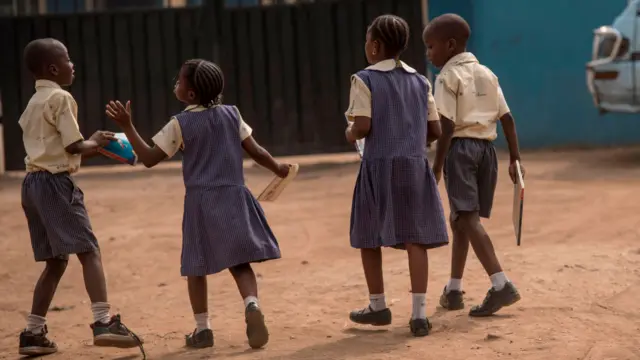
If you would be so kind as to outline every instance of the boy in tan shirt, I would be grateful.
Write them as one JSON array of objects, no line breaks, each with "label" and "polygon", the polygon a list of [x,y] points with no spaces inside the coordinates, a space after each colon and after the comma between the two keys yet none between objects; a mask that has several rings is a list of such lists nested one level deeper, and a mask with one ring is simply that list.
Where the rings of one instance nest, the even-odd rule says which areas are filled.
[{"label": "boy in tan shirt", "polygon": [[70,175],[79,170],[82,157],[96,154],[99,147],[108,144],[113,137],[113,133],[98,131],[88,140],[84,140],[77,123],[77,105],[72,95],[60,87],[71,85],[74,77],[74,67],[65,46],[57,40],[48,38],[35,40],[29,43],[24,50],[24,58],[27,67],[35,79],[35,91],[19,121],[22,130],[25,149],[27,154],[25,161],[27,174],[22,185],[22,206],[27,219],[35,261],[46,261],[46,266],[35,287],[31,312],[27,319],[27,328],[20,334],[19,354],[33,356],[57,352],[57,344],[47,339],[46,315],[58,284],[65,271],[70,254],[77,254],[83,268],[85,286],[92,304],[94,345],[127,348],[141,345],[140,340],[121,323],[119,315],[110,316],[106,284],[98,243],[93,231],[84,203],[83,193]]},{"label": "boy in tan shirt", "polygon": [[470,33],[469,24],[456,14],[445,14],[432,20],[423,33],[423,39],[427,47],[427,54],[430,62],[441,70],[435,85],[435,98],[443,130],[438,146],[434,166],[434,174],[439,182],[444,169],[445,180],[451,211],[450,221],[453,232],[451,277],[440,299],[440,305],[449,310],[464,309],[462,278],[470,242],[479,260],[490,277],[492,285],[482,304],[471,309],[470,316],[488,316],[520,300],[520,296],[514,285],[506,277],[496,256],[491,240],[481,224],[480,217],[489,218],[497,180],[497,156],[492,142],[497,138],[497,120],[501,122],[509,147],[510,159],[509,174],[515,182],[516,167],[515,162],[520,159],[515,125],[496,76],[486,67],[480,64],[473,54],[465,50]]}]

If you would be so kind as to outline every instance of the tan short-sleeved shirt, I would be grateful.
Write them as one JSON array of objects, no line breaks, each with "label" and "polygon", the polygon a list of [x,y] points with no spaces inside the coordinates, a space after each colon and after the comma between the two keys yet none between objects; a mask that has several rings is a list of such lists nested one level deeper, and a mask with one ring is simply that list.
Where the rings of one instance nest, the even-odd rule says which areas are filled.
[{"label": "tan short-sleeved shirt", "polygon": [[[371,101],[371,92],[362,79],[356,75],[352,75],[350,92],[349,109],[344,113],[349,121],[353,121],[355,117],[361,116],[370,118],[372,106]],[[428,87],[427,102],[427,121],[436,121],[440,120],[433,94],[431,85],[425,77]],[[398,65],[395,60],[389,59],[366,68],[385,72],[394,70]],[[399,64],[406,71],[410,73],[416,73],[416,70],[412,68],[400,60]]]},{"label": "tan short-sleeved shirt", "polygon": [[46,171],[53,173],[67,172],[74,173],[78,171],[81,163],[81,155],[72,155],[64,149],[73,143],[84,140],[77,122],[77,104],[72,95],[60,87],[57,83],[46,80],[37,80],[35,84],[36,92],[31,98],[19,121],[23,134],[23,140],[26,153],[25,163],[27,172]]},{"label": "tan short-sleeved shirt", "polygon": [[[184,148],[184,144],[181,129],[179,124],[177,118],[173,117],[170,120],[152,139],[155,145],[159,147],[169,158],[173,157],[179,150]],[[243,119],[238,109],[234,106],[240,121],[239,130],[240,139],[242,141],[252,135],[252,129]],[[197,112],[206,110],[204,106],[191,105],[186,107],[184,111],[190,111]]]},{"label": "tan short-sleeved shirt", "polygon": [[450,59],[442,69],[436,80],[435,91],[435,99],[438,110],[442,116],[452,120],[455,124],[454,137],[467,137],[494,141],[497,136],[497,121],[504,115],[510,112],[496,75],[488,68],[480,64],[472,53],[465,52]]}]

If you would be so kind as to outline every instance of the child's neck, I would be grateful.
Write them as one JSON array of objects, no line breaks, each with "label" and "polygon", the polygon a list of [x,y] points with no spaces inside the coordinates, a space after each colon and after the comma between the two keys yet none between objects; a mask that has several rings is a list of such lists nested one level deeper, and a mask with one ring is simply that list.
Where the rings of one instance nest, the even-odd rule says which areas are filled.
[{"label": "child's neck", "polygon": [[391,60],[397,63],[398,61],[399,63],[399,56],[395,56],[397,57],[383,57],[380,59],[375,61],[372,65],[374,65],[381,62]]},{"label": "child's neck", "polygon": [[447,63],[453,58],[463,53],[467,52],[466,48],[459,48],[461,49],[457,49],[450,55],[445,63],[445,64]]},{"label": "child's neck", "polygon": [[67,87],[71,85],[69,84],[63,84],[56,79],[52,77],[44,76],[37,76],[39,77],[35,77],[35,81],[39,81],[40,80],[44,81],[48,81],[56,83],[58,86],[63,87]]}]

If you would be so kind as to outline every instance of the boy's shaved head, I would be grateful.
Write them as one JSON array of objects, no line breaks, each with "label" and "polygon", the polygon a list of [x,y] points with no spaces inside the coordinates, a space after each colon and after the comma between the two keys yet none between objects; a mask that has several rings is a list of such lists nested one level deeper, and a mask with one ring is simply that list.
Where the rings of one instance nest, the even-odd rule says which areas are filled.
[{"label": "boy's shaved head", "polygon": [[467,42],[471,34],[471,30],[469,24],[460,15],[449,13],[437,17],[430,21],[423,34],[423,38],[430,36],[434,36],[440,40],[445,41],[452,39],[456,40],[457,45],[460,46],[466,47]]},{"label": "boy's shaved head", "polygon": [[59,57],[66,56],[66,47],[58,40],[51,38],[44,38],[31,41],[24,49],[24,61],[29,71],[35,76],[39,76],[43,75],[48,65],[54,64]]}]

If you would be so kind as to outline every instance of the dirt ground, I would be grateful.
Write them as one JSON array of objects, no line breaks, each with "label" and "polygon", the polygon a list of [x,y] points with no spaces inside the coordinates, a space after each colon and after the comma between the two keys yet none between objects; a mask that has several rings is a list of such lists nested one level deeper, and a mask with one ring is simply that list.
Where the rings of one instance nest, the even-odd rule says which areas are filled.
[{"label": "dirt ground", "polygon": [[[348,312],[367,303],[367,293],[358,252],[349,246],[348,234],[351,197],[358,164],[313,165],[302,162],[300,175],[276,202],[262,204],[281,246],[283,259],[256,265],[262,300],[272,339],[265,350],[249,351],[244,332],[243,305],[229,273],[209,277],[210,308],[216,343],[216,348],[189,352],[183,348],[184,336],[195,328],[184,280],[179,273],[183,187],[180,172],[175,164],[155,170],[128,172],[125,166],[107,175],[87,169],[77,178],[84,191],[94,228],[100,240],[108,279],[110,301],[129,327],[145,338],[148,359],[282,359],[286,360],[355,359],[640,359],[640,315],[637,304],[640,294],[640,149],[573,152],[530,153],[523,158],[528,171],[522,247],[516,247],[511,222],[512,186],[509,182],[503,157],[492,219],[485,222],[506,271],[522,293],[523,301],[491,318],[470,319],[466,311],[445,312],[436,305],[442,289],[448,279],[450,247],[430,251],[430,279],[427,312],[435,327],[428,338],[410,338],[408,327],[411,305],[406,253],[391,249],[384,253],[387,298],[394,313],[394,325],[381,329],[354,326],[347,321]],[[30,307],[33,287],[43,266],[33,261],[25,219],[20,206],[20,179],[10,178],[0,182],[0,359],[17,359],[18,336]],[[73,258],[55,296],[48,319],[51,337],[57,342],[61,351],[50,359],[141,359],[138,349],[118,350],[91,347],[90,309],[78,260]],[[468,306],[481,301],[490,284],[476,258],[471,254],[464,282]],[[246,172],[249,187],[257,194],[272,178],[264,169],[250,168]]]}]

